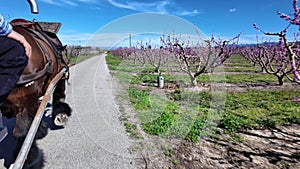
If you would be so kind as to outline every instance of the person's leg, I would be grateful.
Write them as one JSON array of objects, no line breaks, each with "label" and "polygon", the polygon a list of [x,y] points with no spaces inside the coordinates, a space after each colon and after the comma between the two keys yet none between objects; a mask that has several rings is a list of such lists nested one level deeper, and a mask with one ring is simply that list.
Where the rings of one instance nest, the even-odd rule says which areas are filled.
[{"label": "person's leg", "polygon": [[[12,89],[13,89],[26,66],[28,62],[28,59],[25,53],[24,47],[19,43],[9,38],[5,37],[0,37],[0,107],[6,99]],[[3,124],[2,114],[0,108],[0,142],[6,137],[7,133],[7,129]]]},{"label": "person's leg", "polygon": [[11,39],[6,37],[0,37],[0,105],[5,101],[10,92],[14,87],[27,64],[28,60],[27,56],[25,54],[25,50],[23,46],[19,43],[14,40]]}]

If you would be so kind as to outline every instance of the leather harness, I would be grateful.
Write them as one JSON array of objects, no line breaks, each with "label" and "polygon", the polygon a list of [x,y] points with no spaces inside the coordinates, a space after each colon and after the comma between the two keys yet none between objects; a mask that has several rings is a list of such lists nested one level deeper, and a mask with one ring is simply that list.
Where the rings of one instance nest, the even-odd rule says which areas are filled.
[{"label": "leather harness", "polygon": [[[22,84],[26,84],[32,81],[36,80],[40,78],[46,74],[50,74],[53,70],[53,62],[50,55],[43,42],[44,42],[49,46],[51,47],[55,55],[55,57],[57,61],[57,63],[64,63],[66,67],[67,65],[68,60],[67,62],[64,57],[63,59],[60,54],[59,48],[63,48],[60,41],[58,39],[55,33],[52,36],[54,35],[54,38],[49,36],[41,27],[39,24],[39,22],[23,20],[24,19],[15,19],[10,23],[14,26],[22,27],[23,29],[27,30],[36,41],[38,45],[42,50],[46,57],[47,62],[44,67],[44,68],[34,73],[28,74],[22,74],[19,79],[17,83],[18,85]],[[59,42],[59,46],[52,41],[56,41],[55,40]]]}]

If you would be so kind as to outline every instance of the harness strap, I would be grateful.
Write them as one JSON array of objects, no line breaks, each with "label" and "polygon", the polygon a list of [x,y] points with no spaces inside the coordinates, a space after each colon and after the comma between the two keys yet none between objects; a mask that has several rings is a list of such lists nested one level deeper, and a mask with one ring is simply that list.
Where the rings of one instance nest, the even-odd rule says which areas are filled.
[{"label": "harness strap", "polygon": [[48,36],[43,30],[37,21],[36,23],[35,21],[36,26],[40,29],[37,29],[37,33],[38,31],[42,36],[44,40],[53,50],[56,57],[56,58],[60,60],[60,56],[59,53],[58,48]]},{"label": "harness strap", "polygon": [[54,35],[50,34],[49,36],[48,32],[45,32],[39,23],[40,22],[36,22],[32,21],[32,22],[21,19],[15,19],[12,24],[15,26],[21,27],[31,34],[36,40],[37,43],[43,51],[46,57],[47,61],[47,63],[42,70],[39,71],[31,74],[27,74],[21,75],[17,84],[21,84],[28,83],[32,81],[40,78],[47,73],[51,73],[53,70],[53,62],[49,52],[41,41],[42,41],[51,47],[54,53],[57,63],[62,63],[65,65],[67,65],[66,59],[61,57],[59,49],[60,50],[64,48],[56,43],[57,40],[60,45],[61,43],[54,33]]},{"label": "harness strap", "polygon": [[[17,83],[17,85],[28,83],[32,81],[36,80],[40,78],[47,73],[49,73],[53,70],[53,66],[50,54],[49,53],[45,47],[40,40],[43,41],[45,40],[38,38],[36,40],[37,43],[41,48],[46,56],[47,62],[43,69],[34,73],[28,74],[22,74],[19,79]],[[33,33],[32,30],[28,29],[24,28],[29,31],[32,36],[33,36],[37,35]]]},{"label": "harness strap", "polygon": [[40,78],[46,74],[49,70],[50,64],[52,64],[48,62],[43,69],[35,73],[31,74],[25,74],[21,75],[17,83],[18,85],[21,84],[29,83],[30,82]]},{"label": "harness strap", "polygon": [[[30,29],[21,25],[16,25],[23,28],[27,30],[32,36],[36,38],[39,45],[43,50],[43,51],[48,53],[45,54],[47,54],[47,58],[50,62],[51,59],[49,54],[43,45],[38,41],[38,39],[41,40],[46,43],[51,47],[53,47],[50,43],[48,39],[47,40],[45,35],[40,32],[42,31],[38,31],[31,29]],[[56,57],[57,57],[57,53],[55,52]]]}]

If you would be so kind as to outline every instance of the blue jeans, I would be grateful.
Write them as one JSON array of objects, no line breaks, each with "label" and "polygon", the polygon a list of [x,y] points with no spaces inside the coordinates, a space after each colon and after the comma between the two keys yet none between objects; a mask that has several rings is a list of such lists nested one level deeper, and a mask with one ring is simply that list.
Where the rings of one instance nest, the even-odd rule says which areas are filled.
[{"label": "blue jeans", "polygon": [[18,42],[12,39],[5,37],[0,37],[0,106],[5,101],[9,94],[16,84],[18,80],[26,66],[28,62],[28,57],[26,56],[24,47]]}]

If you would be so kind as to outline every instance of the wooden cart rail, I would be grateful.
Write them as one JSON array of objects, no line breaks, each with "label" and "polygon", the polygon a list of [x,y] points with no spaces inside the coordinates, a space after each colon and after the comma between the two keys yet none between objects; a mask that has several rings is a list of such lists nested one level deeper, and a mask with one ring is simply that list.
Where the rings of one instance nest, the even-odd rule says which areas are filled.
[{"label": "wooden cart rail", "polygon": [[10,168],[15,169],[21,169],[23,166],[34,139],[38,128],[40,124],[42,118],[44,114],[47,103],[51,97],[52,93],[53,93],[57,83],[60,79],[64,77],[66,72],[67,72],[67,68],[63,68],[52,80],[46,91],[46,92],[40,105],[34,118],[27,135],[19,153],[15,162],[15,163],[10,166]]}]

